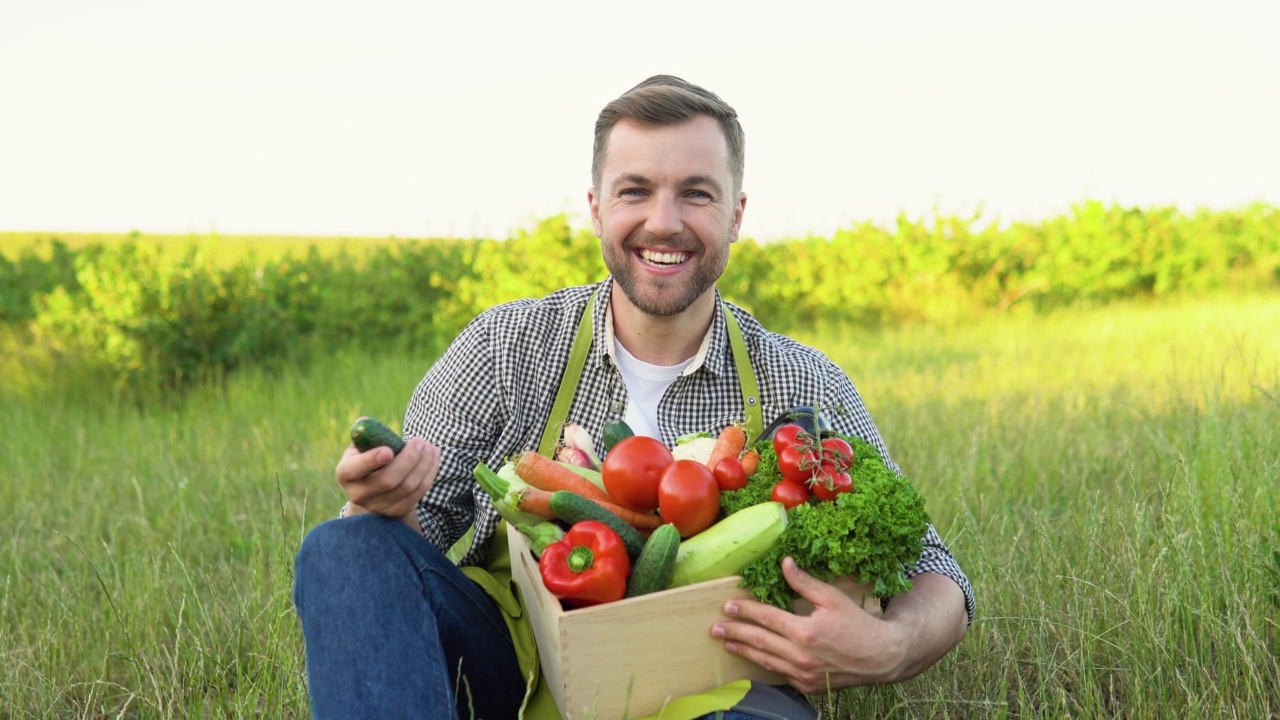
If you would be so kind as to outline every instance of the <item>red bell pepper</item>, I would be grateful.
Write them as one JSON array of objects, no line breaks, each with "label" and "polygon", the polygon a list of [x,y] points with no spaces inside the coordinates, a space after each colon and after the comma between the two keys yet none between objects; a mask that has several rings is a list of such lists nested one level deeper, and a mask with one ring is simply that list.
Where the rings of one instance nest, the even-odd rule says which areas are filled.
[{"label": "red bell pepper", "polygon": [[624,543],[616,532],[601,522],[589,520],[575,523],[561,540],[546,547],[539,560],[539,572],[546,588],[571,607],[582,607],[615,601],[624,597],[631,567]]}]

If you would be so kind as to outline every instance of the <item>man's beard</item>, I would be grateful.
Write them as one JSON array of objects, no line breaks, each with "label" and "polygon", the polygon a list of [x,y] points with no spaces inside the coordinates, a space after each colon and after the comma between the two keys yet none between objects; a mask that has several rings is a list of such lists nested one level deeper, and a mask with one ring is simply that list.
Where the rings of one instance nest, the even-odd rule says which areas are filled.
[{"label": "man's beard", "polygon": [[[650,278],[644,289],[638,279],[640,271],[631,261],[635,256],[634,245],[659,245],[647,236],[639,238],[633,237],[624,242],[620,251],[607,241],[602,243],[604,260],[607,268],[632,304],[648,315],[666,317],[677,315],[685,311],[714,284],[727,266],[728,254],[728,243],[724,243],[724,252],[707,255],[694,250],[689,262],[694,264],[687,277],[673,278]],[[666,240],[662,244],[678,249],[687,246],[699,247],[696,241],[687,243]],[[659,291],[645,293],[646,289],[652,290],[655,284]]]}]

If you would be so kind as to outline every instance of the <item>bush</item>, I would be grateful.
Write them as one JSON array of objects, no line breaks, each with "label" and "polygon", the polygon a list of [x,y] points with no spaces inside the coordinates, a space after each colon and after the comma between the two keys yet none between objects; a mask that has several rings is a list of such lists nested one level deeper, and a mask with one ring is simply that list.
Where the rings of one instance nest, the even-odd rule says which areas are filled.
[{"label": "bush", "polygon": [[69,249],[65,243],[54,238],[49,240],[48,257],[43,257],[39,244],[24,247],[16,261],[10,260],[0,253],[0,325],[22,327],[36,316],[36,298],[59,287],[74,291],[77,287],[75,261],[78,253]]},{"label": "bush", "polygon": [[[28,322],[49,345],[111,371],[126,384],[157,382],[168,387],[296,353],[299,348],[365,345],[396,351],[436,352],[479,312],[498,303],[599,280],[606,275],[598,240],[587,230],[574,231],[564,214],[547,218],[502,240],[341,241],[268,263],[192,245],[184,252],[131,238],[72,251],[54,239],[47,254],[28,247],[16,261],[0,259],[0,322],[24,330]],[[1260,204],[1234,210],[1184,213],[1174,208],[1135,209],[1089,201],[1063,216],[1036,223],[982,223],[982,217],[899,218],[891,229],[864,223],[837,231],[831,238],[811,237],[762,243],[747,239],[737,243],[719,287],[728,299],[745,306],[774,331],[920,321],[948,323],[1022,306],[1039,312],[1082,302],[1103,303],[1123,298],[1269,289],[1280,285],[1280,209]]]},{"label": "bush", "polygon": [[195,246],[182,255],[166,254],[153,245],[130,241],[77,256],[74,286],[61,286],[37,301],[36,333],[55,347],[74,353],[90,365],[110,368],[124,384],[181,387],[193,381],[224,373],[244,364],[267,361],[285,354],[293,342],[310,331],[315,300],[307,287],[306,274],[285,261],[256,266],[250,261],[227,268],[216,267],[209,253]]}]

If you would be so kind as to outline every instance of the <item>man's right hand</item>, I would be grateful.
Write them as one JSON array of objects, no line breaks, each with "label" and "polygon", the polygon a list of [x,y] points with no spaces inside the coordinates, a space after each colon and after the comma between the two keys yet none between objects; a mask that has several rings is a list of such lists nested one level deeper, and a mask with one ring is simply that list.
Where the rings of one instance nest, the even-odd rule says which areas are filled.
[{"label": "man's right hand", "polygon": [[371,513],[399,519],[421,533],[415,510],[418,503],[431,487],[440,468],[440,449],[421,438],[410,438],[398,456],[388,447],[378,447],[362,453],[353,446],[348,447],[335,470],[336,479],[343,488],[349,499],[348,515]]}]

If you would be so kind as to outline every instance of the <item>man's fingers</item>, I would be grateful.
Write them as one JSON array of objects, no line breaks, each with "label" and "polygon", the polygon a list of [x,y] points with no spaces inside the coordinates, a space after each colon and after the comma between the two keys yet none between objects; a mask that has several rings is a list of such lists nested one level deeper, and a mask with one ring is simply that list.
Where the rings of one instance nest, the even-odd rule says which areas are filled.
[{"label": "man's fingers", "polygon": [[758,625],[747,622],[721,622],[712,627],[712,636],[724,640],[726,651],[745,658],[762,667],[791,680],[799,676],[799,665],[804,662],[798,648],[784,636]]},{"label": "man's fingers", "polygon": [[788,556],[783,559],[782,564],[783,575],[788,584],[802,597],[809,601],[816,608],[828,607],[848,602],[848,597],[838,589],[817,579],[798,567],[794,559]]},{"label": "man's fingers", "polygon": [[750,639],[730,639],[725,641],[725,650],[744,658],[767,670],[776,673],[789,681],[796,677],[797,673],[796,668],[789,662],[773,652],[751,644]]},{"label": "man's fingers", "polygon": [[397,457],[390,448],[378,447],[362,453],[352,445],[347,448],[335,471],[338,481],[344,485],[361,481],[392,462]]}]

